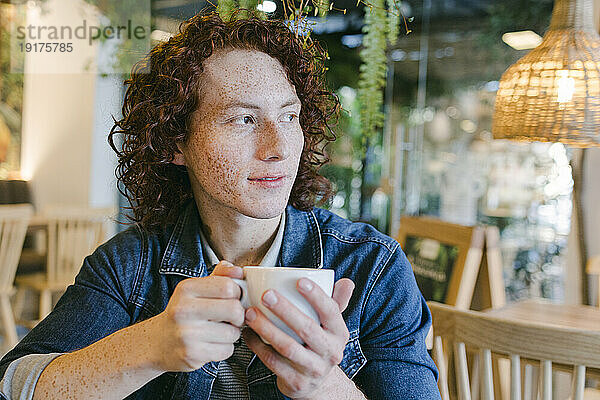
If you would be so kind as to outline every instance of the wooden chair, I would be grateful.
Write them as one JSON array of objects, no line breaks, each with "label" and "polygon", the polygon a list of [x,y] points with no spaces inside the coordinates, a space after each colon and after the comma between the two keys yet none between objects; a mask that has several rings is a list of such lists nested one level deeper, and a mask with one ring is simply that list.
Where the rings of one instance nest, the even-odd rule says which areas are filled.
[{"label": "wooden chair", "polygon": [[52,293],[65,291],[67,287],[73,283],[85,257],[90,254],[105,238],[104,224],[113,213],[114,209],[98,208],[70,208],[51,208],[44,212],[47,219],[47,251],[46,272],[19,276],[15,280],[18,287],[16,313],[20,314],[24,297],[25,289],[31,289],[40,293],[39,308],[39,321],[51,312],[53,306]]},{"label": "wooden chair", "polygon": [[[532,372],[528,365],[540,365],[540,388],[542,400],[552,400],[552,373],[553,369],[571,372],[573,378],[571,400],[584,400],[584,387],[587,367],[594,373],[598,373],[600,366],[600,327],[596,330],[585,330],[574,327],[569,328],[497,317],[479,312],[458,310],[453,307],[430,301],[429,306],[433,316],[433,332],[434,336],[433,353],[434,360],[440,371],[439,385],[443,400],[453,399],[468,400],[478,397],[480,391],[483,400],[494,399],[494,381],[492,355],[509,358],[510,362],[510,400],[537,399],[537,381],[526,377]],[[452,352],[456,379],[455,392],[451,392],[448,380],[449,361]],[[469,368],[477,364],[473,371],[469,377]],[[473,362],[468,366],[468,358]]]},{"label": "wooden chair", "polygon": [[14,291],[14,279],[27,229],[28,224],[33,214],[33,209],[31,205],[25,204],[19,205],[0,205],[0,315],[4,331],[4,351],[12,348],[18,341],[14,315],[11,305],[10,298]]}]

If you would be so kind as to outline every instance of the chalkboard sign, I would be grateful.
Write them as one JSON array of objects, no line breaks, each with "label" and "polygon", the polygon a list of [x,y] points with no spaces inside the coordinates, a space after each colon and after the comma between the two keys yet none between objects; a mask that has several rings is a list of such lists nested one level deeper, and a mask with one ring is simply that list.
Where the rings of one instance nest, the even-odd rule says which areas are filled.
[{"label": "chalkboard sign", "polygon": [[431,239],[407,235],[403,248],[413,269],[417,283],[426,300],[429,301],[444,302],[446,299],[448,284],[457,258],[458,250],[458,246],[444,243]]},{"label": "chalkboard sign", "polygon": [[485,228],[478,226],[466,226],[450,223],[427,217],[416,217],[402,216],[399,231],[397,238],[413,268],[417,283],[426,300],[431,300],[441,302],[465,309],[470,307],[482,260],[485,237]]}]

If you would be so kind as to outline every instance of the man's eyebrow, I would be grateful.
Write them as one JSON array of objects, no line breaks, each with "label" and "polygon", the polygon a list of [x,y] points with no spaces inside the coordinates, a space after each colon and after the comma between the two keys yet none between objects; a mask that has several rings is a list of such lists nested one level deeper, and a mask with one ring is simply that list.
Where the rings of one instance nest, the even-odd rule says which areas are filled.
[{"label": "man's eyebrow", "polygon": [[[241,101],[234,101],[236,102],[232,102],[225,105],[225,108],[240,108],[255,109],[259,109],[262,107],[258,105],[253,103],[249,103]],[[300,101],[296,99],[289,99],[280,106],[281,109],[291,106],[296,105],[301,105]]]},{"label": "man's eyebrow", "polygon": [[282,104],[280,108],[285,108],[291,106],[297,105],[301,105],[301,102],[297,99],[291,99]]}]

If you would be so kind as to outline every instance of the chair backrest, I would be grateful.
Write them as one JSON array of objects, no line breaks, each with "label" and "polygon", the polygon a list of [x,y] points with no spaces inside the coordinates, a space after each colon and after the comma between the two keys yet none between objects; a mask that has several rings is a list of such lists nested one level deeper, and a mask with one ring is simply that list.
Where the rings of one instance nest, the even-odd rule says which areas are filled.
[{"label": "chair backrest", "polygon": [[105,224],[115,212],[111,208],[83,208],[65,207],[59,208],[55,207],[44,211],[48,221],[47,280],[52,283],[67,284],[72,283],[82,264],[84,258],[92,252],[105,239]]},{"label": "chair backrest", "polygon": [[27,204],[21,204],[17,205],[0,205],[0,292],[6,293],[12,290],[14,279],[20,256],[28,224],[33,214],[33,209],[31,205]]},{"label": "chair backrest", "polygon": [[[494,377],[492,369],[492,354],[510,359],[510,373],[506,371],[510,381],[509,393],[512,400],[520,400],[523,392],[525,398],[529,398],[527,381],[522,385],[522,372],[526,370],[525,365],[532,364],[540,367],[542,400],[552,400],[552,365],[564,371],[573,371],[572,399],[583,399],[586,367],[600,369],[600,327],[596,330],[587,330],[506,319],[479,312],[459,310],[447,305],[431,302],[429,306],[433,316],[433,357],[440,371],[439,387],[443,399],[457,398],[463,400],[469,400],[478,394],[475,388],[480,387],[481,399],[494,399]],[[449,357],[453,352],[456,394],[451,396],[448,383]],[[473,363],[478,365],[469,378],[469,372]],[[468,360],[473,362],[468,366]]]}]

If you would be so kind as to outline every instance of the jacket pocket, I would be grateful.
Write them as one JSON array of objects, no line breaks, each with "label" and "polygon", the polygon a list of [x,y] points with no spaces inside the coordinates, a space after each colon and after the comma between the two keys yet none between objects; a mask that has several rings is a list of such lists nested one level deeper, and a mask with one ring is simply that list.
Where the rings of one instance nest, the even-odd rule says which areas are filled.
[{"label": "jacket pocket", "polygon": [[350,338],[344,349],[343,361],[338,365],[351,380],[361,368],[365,365],[367,360],[362,351],[359,342],[358,331],[350,332]]}]

